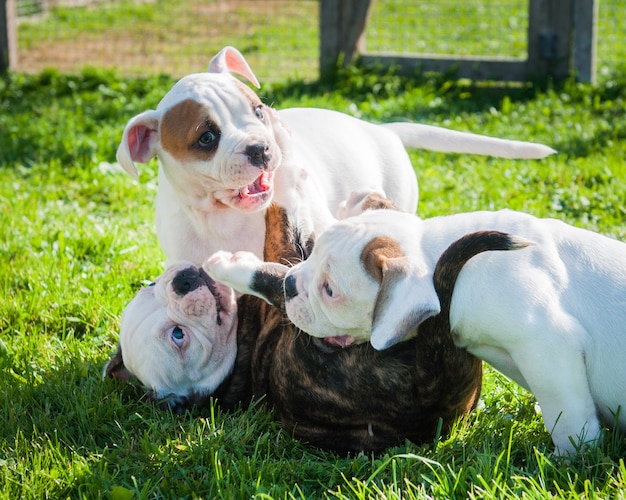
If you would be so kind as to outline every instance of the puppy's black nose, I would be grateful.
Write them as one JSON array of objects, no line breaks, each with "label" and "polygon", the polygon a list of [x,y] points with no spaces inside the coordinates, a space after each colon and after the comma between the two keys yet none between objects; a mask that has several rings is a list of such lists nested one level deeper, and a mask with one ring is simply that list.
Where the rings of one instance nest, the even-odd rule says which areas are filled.
[{"label": "puppy's black nose", "polygon": [[285,297],[287,301],[293,298],[299,294],[297,290],[295,277],[292,275],[290,275],[285,278],[284,283],[284,287]]},{"label": "puppy's black nose", "polygon": [[249,157],[250,161],[254,166],[262,168],[266,167],[270,159],[270,155],[268,154],[269,148],[268,144],[263,143],[260,143],[247,146],[245,150],[245,154]]},{"label": "puppy's black nose", "polygon": [[183,296],[201,286],[204,282],[199,270],[193,267],[180,270],[172,280],[172,287],[176,294]]}]

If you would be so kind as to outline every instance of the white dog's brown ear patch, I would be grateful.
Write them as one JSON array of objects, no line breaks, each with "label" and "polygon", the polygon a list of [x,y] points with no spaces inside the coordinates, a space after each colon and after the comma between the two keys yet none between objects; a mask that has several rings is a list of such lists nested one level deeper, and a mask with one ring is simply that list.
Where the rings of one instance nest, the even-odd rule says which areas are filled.
[{"label": "white dog's brown ear patch", "polygon": [[382,350],[410,336],[422,322],[440,312],[440,303],[431,279],[423,279],[411,269],[410,260],[402,251],[398,242],[390,238],[376,237],[366,245],[361,254],[361,260],[367,272],[381,284],[373,310],[372,322],[371,343],[374,348]]},{"label": "white dog's brown ear patch", "polygon": [[366,271],[380,284],[382,280],[384,271],[389,264],[391,259],[396,259],[404,256],[401,248],[398,242],[392,238],[384,237],[376,237],[366,244],[361,253],[360,259]]}]

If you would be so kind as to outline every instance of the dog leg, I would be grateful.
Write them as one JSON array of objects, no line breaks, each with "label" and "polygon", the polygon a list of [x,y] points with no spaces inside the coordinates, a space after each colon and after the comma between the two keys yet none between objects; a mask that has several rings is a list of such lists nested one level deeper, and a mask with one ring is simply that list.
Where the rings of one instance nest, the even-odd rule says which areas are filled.
[{"label": "dog leg", "polygon": [[378,190],[360,190],[351,192],[348,198],[340,203],[337,211],[336,218],[340,220],[360,214],[367,210],[374,209],[388,209],[399,210],[392,201],[388,200],[383,192]]},{"label": "dog leg", "polygon": [[215,280],[231,287],[239,293],[253,295],[260,298],[277,307],[281,307],[284,302],[283,287],[283,279],[289,267],[276,263],[264,262],[250,252],[237,252],[233,254],[225,251],[220,251],[213,254],[203,265],[204,270]]},{"label": "dog leg", "polygon": [[585,361],[582,352],[562,345],[556,346],[559,351],[554,352],[554,347],[534,344],[521,347],[513,353],[513,357],[531,391],[535,396],[541,408],[545,426],[550,433],[556,448],[555,453],[562,456],[572,455],[589,445],[597,444],[601,436],[600,424],[587,379]]}]

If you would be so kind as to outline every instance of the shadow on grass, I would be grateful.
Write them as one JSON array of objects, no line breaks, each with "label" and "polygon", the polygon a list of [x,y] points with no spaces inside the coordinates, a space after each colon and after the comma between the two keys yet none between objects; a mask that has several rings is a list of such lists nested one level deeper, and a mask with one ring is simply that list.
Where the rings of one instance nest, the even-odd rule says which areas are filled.
[{"label": "shadow on grass", "polygon": [[28,361],[13,359],[10,352],[3,359],[0,383],[4,387],[2,408],[3,416],[0,432],[0,465],[4,466],[3,473],[16,494],[22,493],[21,484],[37,494],[38,488],[53,498],[69,497],[78,498],[87,491],[90,498],[101,498],[96,493],[110,491],[113,486],[140,493],[142,489],[152,494],[160,489],[178,491],[192,477],[192,488],[203,487],[210,491],[215,457],[229,449],[243,457],[253,454],[259,438],[270,428],[271,413],[254,408],[224,413],[216,406],[180,415],[159,409],[140,386],[100,379],[105,360],[85,359],[75,353],[76,341],[72,341],[65,361],[59,361],[63,356],[62,350],[50,355],[58,359],[52,367],[37,366],[38,360]]},{"label": "shadow on grass", "polygon": [[386,69],[380,67],[368,68],[353,65],[346,68],[339,68],[324,79],[312,82],[289,81],[283,84],[270,84],[267,96],[276,102],[308,96],[321,96],[335,93],[344,96],[357,104],[374,99],[385,100],[393,100],[403,93],[412,92],[418,89],[427,89],[432,96],[446,97],[445,101],[435,109],[428,107],[420,111],[420,116],[433,118],[442,114],[477,113],[488,112],[493,106],[499,106],[505,97],[512,103],[524,102],[532,99],[549,88],[563,86],[565,82],[557,83],[545,81],[507,82],[488,81],[484,82],[458,78],[454,69],[445,73],[418,72],[403,75],[396,66]]},{"label": "shadow on grass", "polygon": [[[0,127],[4,132],[0,137],[0,166],[18,163],[24,165],[55,160],[68,165],[92,162],[96,160],[112,162],[125,124],[134,115],[147,109],[153,109],[175,81],[165,75],[143,78],[123,78],[111,70],[87,69],[78,75],[67,75],[54,70],[47,70],[35,75],[9,73],[0,83]],[[399,74],[396,68],[386,70],[351,67],[339,70],[327,79],[314,82],[290,81],[280,84],[266,84],[259,94],[266,102],[279,108],[284,101],[307,101],[333,108],[338,101],[377,110],[376,121],[411,120],[427,123],[449,116],[487,114],[504,106],[531,101],[546,92],[553,93],[555,100],[563,92],[569,94],[571,105],[588,106],[590,101],[597,104],[624,98],[626,94],[626,71],[596,87],[576,84],[573,80],[561,82],[531,82],[516,84],[475,82],[456,78],[454,72],[439,74],[418,72],[407,76]],[[363,117],[367,120],[371,112],[363,112]],[[601,115],[612,110],[599,110]]]}]

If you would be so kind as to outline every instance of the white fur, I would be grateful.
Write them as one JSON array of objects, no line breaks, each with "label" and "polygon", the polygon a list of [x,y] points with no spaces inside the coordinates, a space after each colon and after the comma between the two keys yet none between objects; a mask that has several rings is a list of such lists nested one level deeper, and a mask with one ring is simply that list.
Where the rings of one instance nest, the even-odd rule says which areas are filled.
[{"label": "white fur", "polygon": [[[530,240],[533,244],[521,250],[483,253],[472,258],[461,271],[454,291],[450,314],[451,327],[457,343],[533,392],[541,407],[545,424],[560,454],[573,453],[579,444],[595,443],[600,437],[600,420],[611,426],[619,413],[618,425],[626,431],[626,417],[623,408],[626,404],[626,244],[552,219],[541,219],[514,211],[478,212],[421,220],[415,216],[387,210],[376,210],[339,222],[321,235],[309,259],[288,271],[296,281],[298,295],[286,303],[287,313],[292,322],[311,335],[320,337],[350,335],[358,341],[370,341],[375,348],[384,349],[417,333],[402,330],[402,320],[412,314],[424,318],[439,313],[439,304],[432,280],[435,264],[444,250],[459,237],[478,230],[498,230]],[[384,292],[393,300],[387,300],[385,310],[373,317],[380,286],[364,269],[360,256],[366,244],[380,235],[398,241],[404,254],[397,263],[402,272]],[[326,284],[333,290],[332,298],[325,292]]]}]

